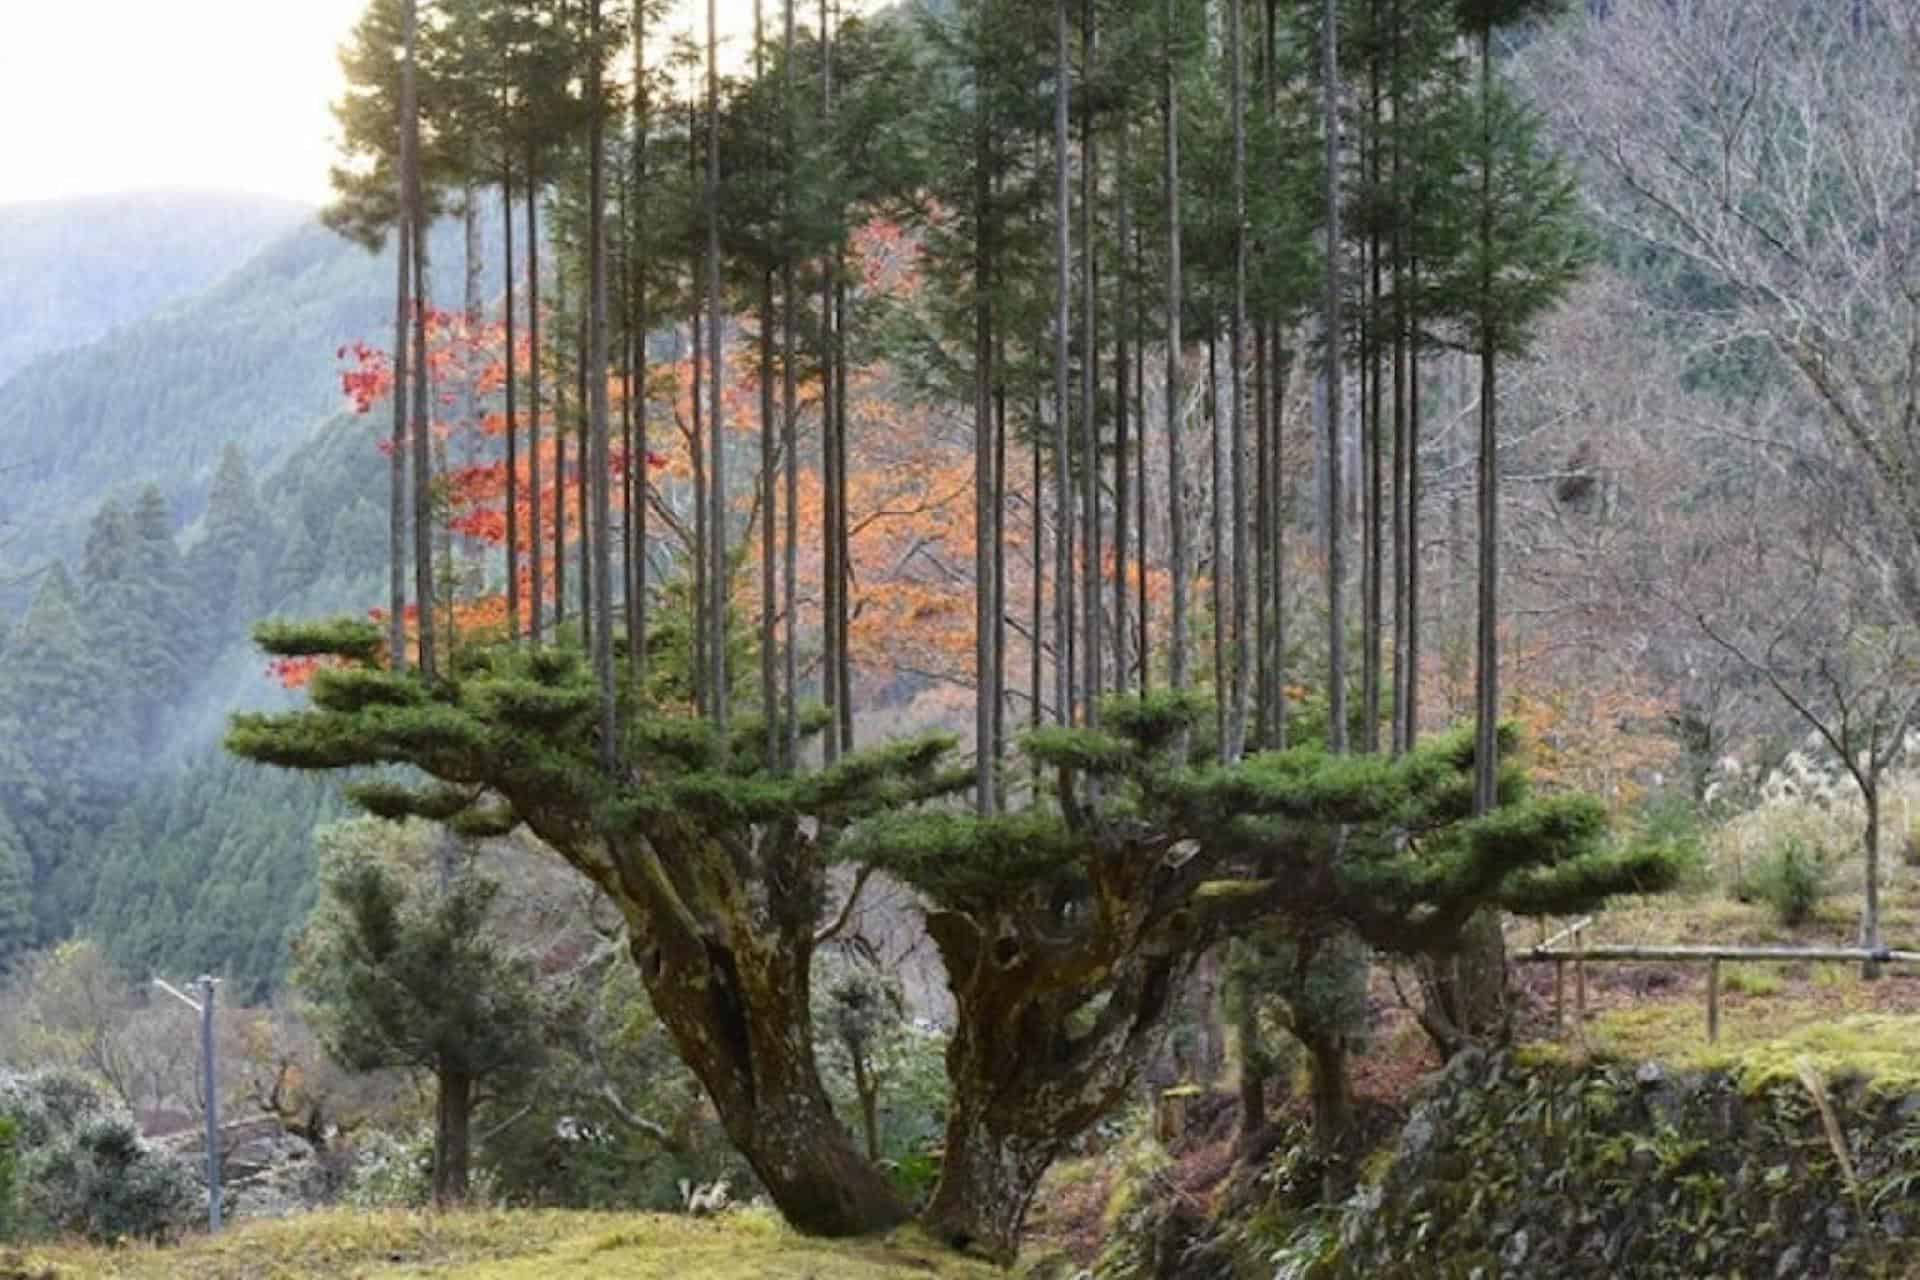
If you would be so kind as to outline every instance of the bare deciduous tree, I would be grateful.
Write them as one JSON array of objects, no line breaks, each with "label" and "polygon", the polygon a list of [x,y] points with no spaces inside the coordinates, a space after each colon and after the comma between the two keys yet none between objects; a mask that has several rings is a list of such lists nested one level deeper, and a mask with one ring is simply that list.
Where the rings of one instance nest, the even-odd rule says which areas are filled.
[{"label": "bare deciduous tree", "polygon": [[1661,0],[1616,0],[1603,16],[1573,24],[1530,63],[1542,104],[1586,156],[1589,200],[1600,222],[1625,239],[1639,242],[1685,278],[1684,317],[1705,341],[1762,365],[1761,375],[1788,376],[1808,398],[1813,419],[1884,493],[1885,511],[1908,535],[1907,565],[1920,560],[1920,0],[1863,0],[1857,5],[1778,4],[1770,0],[1708,0],[1676,6]]}]

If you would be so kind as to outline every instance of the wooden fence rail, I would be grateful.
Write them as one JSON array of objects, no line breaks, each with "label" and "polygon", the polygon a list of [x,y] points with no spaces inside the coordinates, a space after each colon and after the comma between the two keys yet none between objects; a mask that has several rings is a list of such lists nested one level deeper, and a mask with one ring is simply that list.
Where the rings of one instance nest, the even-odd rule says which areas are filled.
[{"label": "wooden fence rail", "polygon": [[[1870,964],[1920,963],[1920,952],[1885,948],[1677,945],[1586,944],[1584,934],[1593,919],[1588,916],[1531,948],[1509,952],[1510,961],[1555,964],[1555,1026],[1564,1026],[1564,991],[1566,967],[1571,963],[1574,977],[1576,1027],[1584,1029],[1586,1009],[1586,962],[1704,962],[1708,965],[1707,1002],[1707,1038],[1710,1044],[1718,1041],[1720,1021],[1720,969],[1722,961],[1785,963],[1817,961]],[[1556,945],[1570,938],[1570,946]]]}]

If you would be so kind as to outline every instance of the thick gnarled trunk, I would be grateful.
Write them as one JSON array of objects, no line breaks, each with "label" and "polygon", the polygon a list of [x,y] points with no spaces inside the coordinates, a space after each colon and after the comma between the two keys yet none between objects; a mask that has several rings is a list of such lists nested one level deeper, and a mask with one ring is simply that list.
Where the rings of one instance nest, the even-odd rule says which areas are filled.
[{"label": "thick gnarled trunk", "polygon": [[654,1007],[688,1065],[705,1086],[731,1142],[747,1160],[786,1220],[801,1232],[827,1236],[855,1235],[888,1229],[909,1217],[908,1209],[879,1170],[862,1156],[834,1111],[819,1077],[812,1042],[805,976],[770,961],[773,949],[745,957],[715,942],[703,974],[690,967],[659,963],[658,957],[635,948]]},{"label": "thick gnarled trunk", "polygon": [[1047,1135],[1052,1119],[1033,1098],[1008,1097],[992,1080],[966,1082],[957,1078],[945,1132],[945,1156],[940,1181],[920,1223],[930,1235],[956,1249],[978,1251],[1006,1264],[1014,1258],[1024,1219],[1041,1178],[1057,1154],[1061,1142]]},{"label": "thick gnarled trunk", "polygon": [[[1160,930],[1150,917],[1122,915],[1086,922],[1074,943],[1019,930],[1007,919],[986,927],[959,912],[939,912],[929,916],[929,928],[947,967],[957,1006],[956,1029],[946,1057],[951,1090],[942,1175],[921,1223],[937,1240],[1007,1263],[1014,1257],[1025,1216],[1041,1178],[1061,1149],[1124,1099],[1160,1025],[1188,952],[1145,945]],[[1075,1025],[1096,995],[1108,998],[1089,1021]]]},{"label": "thick gnarled trunk", "polygon": [[834,1111],[819,1077],[812,1040],[805,970],[783,961],[780,947],[755,948],[746,953],[717,941],[708,943],[704,964],[662,963],[659,955],[635,949],[655,1009],[689,1067],[705,1086],[731,1142],[748,1161],[785,1219],[801,1232],[831,1237],[882,1231],[905,1221],[910,1212],[881,1172],[862,1156]]},{"label": "thick gnarled trunk", "polygon": [[731,1142],[749,1163],[787,1223],[807,1234],[842,1237],[882,1231],[904,1222],[911,1213],[881,1171],[864,1157],[834,1111],[820,1079],[812,1034],[810,971],[823,872],[811,846],[790,833],[768,832],[754,867],[741,851],[704,837],[693,826],[667,822],[647,836],[606,837],[569,826],[528,798],[516,803],[538,833],[608,894],[627,922],[630,950],[657,1015],[687,1066],[703,1085]]}]

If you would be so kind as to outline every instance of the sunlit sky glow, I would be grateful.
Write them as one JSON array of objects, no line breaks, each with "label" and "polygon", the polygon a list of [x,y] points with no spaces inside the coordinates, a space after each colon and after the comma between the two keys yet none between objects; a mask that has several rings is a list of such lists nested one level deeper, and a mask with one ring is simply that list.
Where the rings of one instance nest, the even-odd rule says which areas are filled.
[{"label": "sunlit sky glow", "polygon": [[[342,90],[336,52],[366,5],[359,0],[7,0],[0,46],[0,203],[149,188],[208,188],[269,194],[316,204],[327,198],[327,168],[335,158],[336,130],[327,106]],[[744,31],[751,22],[752,0],[720,0],[722,31]],[[674,0],[669,26],[684,30],[694,17],[693,0]],[[704,0],[700,0],[698,29],[704,32]]]}]

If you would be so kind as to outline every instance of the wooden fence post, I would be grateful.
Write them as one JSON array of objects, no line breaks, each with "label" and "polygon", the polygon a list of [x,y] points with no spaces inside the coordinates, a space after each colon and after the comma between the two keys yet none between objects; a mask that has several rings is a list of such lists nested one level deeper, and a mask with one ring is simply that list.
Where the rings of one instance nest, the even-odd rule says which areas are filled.
[{"label": "wooden fence post", "polygon": [[1575,994],[1575,1012],[1576,1024],[1583,1035],[1586,1018],[1586,975],[1584,963],[1584,928],[1577,928],[1573,931]]},{"label": "wooden fence post", "polygon": [[1556,958],[1554,964],[1554,1010],[1556,1031],[1563,1031],[1565,1026],[1564,993],[1565,964],[1563,960]]},{"label": "wooden fence post", "polygon": [[1709,960],[1707,995],[1707,1039],[1710,1044],[1717,1043],[1719,1033],[1720,1015],[1720,972],[1721,962],[1717,956]]}]

